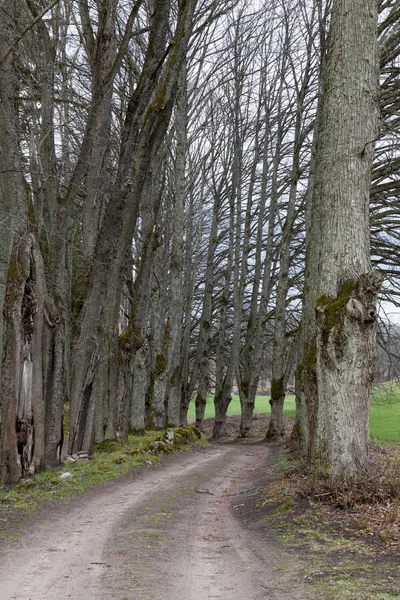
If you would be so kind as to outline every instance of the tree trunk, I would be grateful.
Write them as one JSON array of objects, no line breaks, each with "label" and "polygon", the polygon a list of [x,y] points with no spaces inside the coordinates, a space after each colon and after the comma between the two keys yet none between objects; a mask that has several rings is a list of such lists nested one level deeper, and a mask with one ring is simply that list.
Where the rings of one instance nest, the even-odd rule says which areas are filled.
[{"label": "tree trunk", "polygon": [[133,363],[132,384],[132,392],[130,418],[129,424],[132,431],[137,432],[141,432],[145,430],[145,406],[146,392],[148,388],[148,381],[149,377],[148,372],[148,348],[146,342],[135,354]]},{"label": "tree trunk", "polygon": [[305,285],[303,382],[306,398],[309,428],[309,457],[325,453],[332,478],[352,477],[366,464],[369,444],[369,395],[371,387],[376,327],[376,295],[381,283],[380,274],[370,272],[369,239],[369,200],[371,167],[374,143],[378,127],[379,69],[377,43],[377,2],[373,0],[338,0],[333,7],[316,144],[316,158],[311,225],[307,249],[306,280]]},{"label": "tree trunk", "polygon": [[186,62],[184,60],[180,74],[175,113],[176,148],[174,176],[174,202],[172,212],[172,237],[169,274],[169,306],[167,326],[164,331],[167,337],[163,343],[163,353],[158,362],[159,367],[155,373],[154,388],[160,397],[164,397],[166,405],[166,425],[171,426],[178,426],[180,422],[180,350],[181,344],[183,301],[182,289],[184,218],[184,213],[186,186],[185,172],[187,141],[187,85]]},{"label": "tree trunk", "polygon": [[0,170],[2,174],[0,179],[1,195],[5,200],[5,206],[12,206],[11,218],[15,228],[8,266],[3,309],[3,339],[0,390],[2,417],[0,448],[0,476],[3,483],[15,483],[23,475],[37,471],[44,467],[44,423],[45,415],[43,399],[43,324],[45,287],[43,263],[38,246],[33,222],[34,213],[29,194],[29,187],[24,177],[18,142],[18,130],[15,109],[15,76],[13,66],[13,48],[15,32],[14,2],[4,1],[2,5],[3,17],[0,21],[0,104],[1,108],[0,131],[2,150],[0,157]]}]

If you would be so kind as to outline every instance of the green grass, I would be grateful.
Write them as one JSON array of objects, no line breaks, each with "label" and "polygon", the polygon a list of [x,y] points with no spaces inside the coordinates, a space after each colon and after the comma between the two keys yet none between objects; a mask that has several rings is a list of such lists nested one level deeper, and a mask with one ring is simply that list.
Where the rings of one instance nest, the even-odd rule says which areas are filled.
[{"label": "green grass", "polygon": [[[385,386],[377,386],[374,391],[371,402],[371,418],[370,422],[371,438],[392,442],[400,442],[400,391],[399,387],[388,388]],[[270,414],[269,396],[256,396],[255,414]],[[285,400],[284,409],[284,414],[288,417],[295,418],[295,396],[287,396]],[[240,415],[240,405],[239,396],[233,395],[228,410],[228,416]],[[207,400],[205,418],[213,418],[215,414],[213,400],[213,395],[208,395]],[[188,416],[189,420],[195,420],[195,404],[193,400],[189,405]]]},{"label": "green grass", "polygon": [[[254,414],[270,414],[269,396],[257,396],[256,398]],[[295,417],[295,396],[287,396],[285,400],[284,411],[285,415],[291,418]],[[228,408],[228,416],[240,415],[240,401],[238,395],[232,395],[232,400]],[[207,403],[205,413],[205,419],[214,418],[215,415],[213,399],[213,395],[209,395],[207,398]],[[194,400],[189,404],[188,417],[189,420],[195,420],[195,405]]]},{"label": "green grass", "polygon": [[374,391],[371,401],[371,414],[370,425],[371,437],[391,442],[400,442],[400,391],[398,386],[389,388],[385,386],[377,386]]}]

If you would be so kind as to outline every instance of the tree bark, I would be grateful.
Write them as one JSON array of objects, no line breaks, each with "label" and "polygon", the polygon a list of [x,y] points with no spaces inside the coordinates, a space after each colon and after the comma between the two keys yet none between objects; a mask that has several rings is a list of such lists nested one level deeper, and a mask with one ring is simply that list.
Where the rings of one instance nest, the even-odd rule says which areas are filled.
[{"label": "tree bark", "polygon": [[316,144],[316,159],[311,224],[307,250],[304,317],[304,354],[302,370],[308,417],[309,440],[308,453],[312,459],[319,453],[326,454],[332,478],[351,477],[366,465],[369,443],[369,395],[371,387],[376,329],[376,295],[381,283],[381,275],[370,271],[369,235],[369,201],[371,166],[378,126],[379,70],[377,40],[377,2],[373,0],[337,0],[333,7]]}]

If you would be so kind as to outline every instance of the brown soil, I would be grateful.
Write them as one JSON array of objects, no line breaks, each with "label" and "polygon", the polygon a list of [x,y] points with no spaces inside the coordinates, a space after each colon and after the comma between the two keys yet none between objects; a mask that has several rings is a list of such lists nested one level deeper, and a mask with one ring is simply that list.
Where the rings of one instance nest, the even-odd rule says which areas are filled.
[{"label": "brown soil", "polygon": [[[227,417],[225,429],[226,433],[225,437],[218,440],[218,443],[225,443],[252,444],[262,442],[264,442],[270,419],[270,415],[258,414],[253,416],[252,429],[252,437],[248,439],[243,439],[238,437],[240,421],[240,416],[235,416]],[[213,419],[209,419],[204,422],[203,432],[207,439],[211,439],[213,429],[214,421]],[[287,436],[285,440],[277,443],[280,445],[284,442],[287,442],[293,426],[293,422],[291,419],[285,418],[285,425]]]}]

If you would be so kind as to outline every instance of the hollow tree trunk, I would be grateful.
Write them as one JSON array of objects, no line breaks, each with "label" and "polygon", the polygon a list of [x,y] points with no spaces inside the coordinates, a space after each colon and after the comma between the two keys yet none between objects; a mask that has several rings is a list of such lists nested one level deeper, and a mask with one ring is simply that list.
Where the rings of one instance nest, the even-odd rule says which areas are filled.
[{"label": "hollow tree trunk", "polygon": [[24,176],[18,142],[18,131],[14,100],[15,88],[13,61],[13,48],[15,32],[14,3],[8,0],[2,3],[3,16],[0,22],[0,54],[2,58],[0,66],[0,136],[2,147],[0,155],[0,168],[2,175],[0,179],[1,195],[5,200],[5,206],[12,206],[11,216],[15,227],[11,252],[8,264],[3,311],[3,340],[0,388],[2,423],[0,443],[0,477],[3,483],[15,483],[23,475],[40,470],[44,465],[44,410],[42,382],[42,358],[44,299],[45,292],[43,263],[36,238],[33,220],[33,208]]},{"label": "hollow tree trunk", "polygon": [[24,234],[25,240],[22,244],[20,236],[12,251],[8,275],[7,288],[3,310],[4,318],[4,343],[2,360],[3,374],[1,384],[2,404],[1,480],[5,483],[12,483],[17,481],[23,476],[34,473],[44,467],[45,433],[45,410],[43,398],[43,372],[42,357],[43,353],[44,275],[43,263],[33,234]]}]

